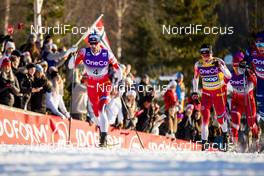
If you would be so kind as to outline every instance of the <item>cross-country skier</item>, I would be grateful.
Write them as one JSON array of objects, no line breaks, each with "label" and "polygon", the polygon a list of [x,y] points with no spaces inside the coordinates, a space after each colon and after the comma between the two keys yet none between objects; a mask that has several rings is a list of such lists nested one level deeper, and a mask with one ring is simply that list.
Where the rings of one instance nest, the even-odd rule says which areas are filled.
[{"label": "cross-country skier", "polygon": [[219,58],[213,57],[212,47],[209,45],[203,44],[200,50],[201,55],[202,59],[201,59],[195,63],[194,70],[193,88],[193,92],[198,92],[199,76],[202,78],[202,85],[201,112],[203,117],[202,122],[202,130],[201,134],[202,138],[202,150],[205,150],[208,146],[207,140],[209,131],[208,130],[208,126],[210,118],[210,109],[212,105],[215,110],[217,116],[217,120],[221,127],[223,134],[223,142],[225,145],[224,149],[227,149],[228,139],[227,113],[226,110],[226,82],[231,78],[231,74],[225,64],[223,60]]},{"label": "cross-country skier", "polygon": [[78,52],[78,54],[75,60],[72,58],[69,62],[69,68],[71,69],[82,63],[84,66],[87,76],[87,89],[89,101],[91,103],[94,115],[98,117],[100,130],[100,142],[99,146],[104,147],[107,145],[106,140],[108,128],[108,120],[106,112],[106,106],[109,102],[109,96],[111,92],[111,88],[112,84],[110,80],[109,68],[111,67],[116,71],[118,79],[117,82],[119,82],[122,78],[122,73],[116,59],[112,53],[106,49],[102,48],[99,43],[100,42],[100,38],[96,32],[94,32],[88,36],[88,41],[91,47],[85,48],[81,48]]},{"label": "cross-country skier", "polygon": [[239,52],[234,56],[233,61],[233,68],[232,77],[230,81],[229,82],[233,89],[231,103],[231,130],[232,128],[233,141],[237,147],[238,141],[238,132],[240,125],[241,116],[245,113],[247,119],[247,123],[252,134],[253,139],[255,139],[254,142],[255,147],[257,146],[258,132],[257,120],[256,115],[256,105],[254,95],[254,86],[255,88],[257,82],[257,78],[255,74],[250,70],[246,67],[246,61],[242,60],[244,59],[244,54],[241,52]]},{"label": "cross-country skier", "polygon": [[261,150],[263,150],[264,148],[264,31],[263,31],[256,34],[255,47],[256,45],[256,53],[251,55],[251,63],[253,67],[257,77],[256,93],[257,109],[257,116],[259,125],[261,129],[261,139],[260,143],[262,148]]}]

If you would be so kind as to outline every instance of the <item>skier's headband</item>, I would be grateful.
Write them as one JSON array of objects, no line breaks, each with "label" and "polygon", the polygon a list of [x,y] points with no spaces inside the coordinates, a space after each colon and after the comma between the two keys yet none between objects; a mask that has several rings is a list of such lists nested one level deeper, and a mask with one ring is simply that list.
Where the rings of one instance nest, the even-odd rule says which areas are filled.
[{"label": "skier's headband", "polygon": [[200,51],[201,54],[211,54],[211,52],[210,48],[201,48]]},{"label": "skier's headband", "polygon": [[259,48],[264,47],[264,41],[257,41],[255,45],[257,45],[255,46]]}]

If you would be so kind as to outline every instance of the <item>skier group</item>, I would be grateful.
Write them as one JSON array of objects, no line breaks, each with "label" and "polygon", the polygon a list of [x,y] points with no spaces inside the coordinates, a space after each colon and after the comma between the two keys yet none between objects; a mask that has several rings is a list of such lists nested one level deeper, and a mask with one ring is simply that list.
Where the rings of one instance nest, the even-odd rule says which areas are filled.
[{"label": "skier group", "polygon": [[[234,145],[235,150],[240,151],[240,146],[238,140],[238,134],[241,124],[241,117],[245,115],[249,129],[248,132],[248,143],[249,151],[255,152],[256,151],[263,151],[264,137],[264,33],[263,31],[256,34],[254,44],[245,54],[240,51],[234,55],[232,65],[234,70],[230,71],[224,61],[218,58],[213,56],[212,47],[209,45],[204,44],[200,49],[201,59],[195,63],[194,70],[193,91],[198,93],[199,76],[202,80],[201,103],[202,125],[201,133],[202,143],[202,150],[206,150],[210,146],[208,140],[208,127],[210,116],[210,108],[213,107],[217,116],[217,120],[221,127],[223,139],[224,150],[229,150],[229,142],[231,141]],[[232,88],[231,101],[231,109],[229,114],[226,106],[227,98],[227,88],[230,84]],[[256,88],[256,94],[253,92]],[[229,128],[231,132],[229,136]]]},{"label": "skier group", "polygon": [[[212,46],[207,44],[203,44],[200,49],[201,59],[195,63],[194,69],[193,88],[193,93],[198,93],[201,97],[201,103],[202,125],[201,130],[202,146],[202,150],[208,149],[210,145],[208,139],[208,126],[210,118],[210,110],[213,106],[218,122],[221,127],[224,147],[225,151],[229,150],[229,145],[230,141],[235,144],[235,149],[239,151],[238,133],[240,126],[241,117],[245,115],[249,129],[248,135],[251,142],[249,147],[251,151],[258,151],[263,150],[264,139],[264,33],[263,31],[256,34],[254,45],[244,53],[240,51],[233,56],[232,71],[229,70],[223,60],[213,56]],[[108,70],[111,64],[117,73],[117,82],[122,80],[121,70],[117,62],[112,53],[105,49],[101,48],[99,44],[100,40],[98,35],[95,33],[89,35],[88,41],[91,47],[80,49],[76,58],[73,57],[69,63],[69,67],[73,68],[82,62],[85,67],[87,78],[87,89],[89,97],[95,116],[100,117],[98,123],[100,127],[100,146],[106,146],[106,139],[108,128],[108,120],[105,108],[109,100],[109,91],[100,91],[96,90],[98,84],[102,86],[111,86],[111,83]],[[227,88],[230,84],[232,88],[231,111],[227,110]],[[199,92],[199,77],[202,81],[202,90]],[[70,52],[77,52],[77,48],[71,48]]]}]

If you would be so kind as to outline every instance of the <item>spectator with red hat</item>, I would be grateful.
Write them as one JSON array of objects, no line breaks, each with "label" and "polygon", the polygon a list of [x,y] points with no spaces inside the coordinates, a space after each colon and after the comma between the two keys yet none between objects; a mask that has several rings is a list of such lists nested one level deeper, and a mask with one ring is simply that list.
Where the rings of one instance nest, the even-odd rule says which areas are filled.
[{"label": "spectator with red hat", "polygon": [[19,84],[16,77],[12,71],[11,65],[11,61],[8,59],[4,59],[1,66],[0,73],[0,104],[8,105],[9,106],[13,106],[15,101],[15,96],[19,96],[20,95],[19,91],[20,92]]}]

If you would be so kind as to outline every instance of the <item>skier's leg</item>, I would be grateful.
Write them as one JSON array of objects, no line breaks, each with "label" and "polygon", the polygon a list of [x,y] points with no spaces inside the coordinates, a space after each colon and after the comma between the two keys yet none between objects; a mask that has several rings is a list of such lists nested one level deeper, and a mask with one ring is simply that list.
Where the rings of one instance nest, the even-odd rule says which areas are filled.
[{"label": "skier's leg", "polygon": [[92,81],[89,80],[89,84],[87,84],[87,92],[89,100],[89,103],[92,105],[90,106],[92,109],[94,114],[98,119],[99,113],[99,106],[98,108],[99,99],[97,91],[96,84]]},{"label": "skier's leg", "polygon": [[253,145],[248,147],[252,150],[250,151],[254,151],[258,150],[259,136],[259,128],[257,124],[256,106],[254,96],[252,91],[247,97],[247,103],[246,112],[247,122],[250,129],[250,132],[252,136],[252,141],[250,141],[252,144]]},{"label": "skier's leg", "polygon": [[211,99],[210,93],[209,96],[207,93],[203,93],[202,96],[201,101],[201,105],[202,121],[201,131],[202,145],[202,150],[204,150],[208,148],[207,140],[208,140],[209,131],[208,127],[210,116]]},{"label": "skier's leg", "polygon": [[241,112],[239,112],[237,107],[235,107],[237,106],[233,104],[233,100],[232,102],[231,117],[231,129],[232,133],[233,141],[235,144],[238,144],[238,133],[240,125],[241,116]]},{"label": "skier's leg", "polygon": [[223,140],[223,144],[224,144],[223,148],[224,150],[228,150],[229,139],[228,130],[227,118],[228,115],[226,111],[226,93],[221,91],[222,92],[220,92],[216,94],[214,99],[212,100],[215,102],[213,102],[215,110],[217,116],[217,120],[221,127],[223,134],[222,132]]},{"label": "skier's leg", "polygon": [[99,110],[100,128],[100,145],[101,147],[105,147],[107,144],[107,140],[106,140],[109,124],[107,115],[106,111],[106,107],[109,102],[110,97],[109,96],[111,91],[111,87],[108,86],[111,86],[110,82],[105,82],[104,84],[103,82],[104,89],[102,89],[98,91],[99,97],[99,104],[98,106]]}]

